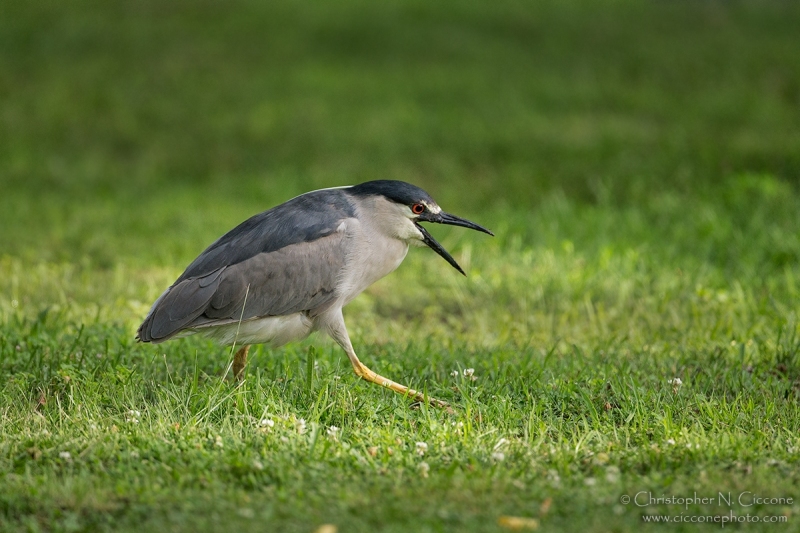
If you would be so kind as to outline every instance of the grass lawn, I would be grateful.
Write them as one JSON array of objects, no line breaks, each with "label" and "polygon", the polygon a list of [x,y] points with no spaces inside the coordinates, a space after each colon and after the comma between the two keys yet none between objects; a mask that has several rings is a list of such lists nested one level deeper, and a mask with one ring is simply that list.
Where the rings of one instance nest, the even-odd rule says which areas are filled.
[{"label": "grass lawn", "polygon": [[[800,320],[800,8],[789,2],[367,2],[349,0],[314,6],[290,1],[59,3],[36,1],[0,5],[0,531],[314,531],[324,523],[348,531],[700,531],[725,529],[784,531],[800,529]],[[377,283],[344,310],[354,348],[370,369],[452,403],[454,413],[423,407],[356,378],[339,346],[320,336],[275,350],[254,347],[244,384],[229,379],[230,352],[203,339],[189,338],[155,346],[135,343],[133,333],[156,297],[206,245],[245,218],[307,190],[381,178],[408,180],[427,189],[445,209],[492,228],[496,238],[456,228],[431,228],[469,274],[464,278],[429,250],[414,249],[398,271]]]}]

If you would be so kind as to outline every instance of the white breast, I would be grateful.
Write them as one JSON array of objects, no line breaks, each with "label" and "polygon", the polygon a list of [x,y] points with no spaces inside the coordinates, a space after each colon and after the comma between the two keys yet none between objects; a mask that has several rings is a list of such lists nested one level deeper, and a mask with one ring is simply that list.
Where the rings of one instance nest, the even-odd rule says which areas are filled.
[{"label": "white breast", "polygon": [[359,210],[358,219],[349,219],[346,226],[348,256],[339,287],[343,305],[349,302],[373,283],[392,272],[401,264],[407,253],[409,237],[418,232],[411,221],[404,215],[397,205],[380,197],[367,199],[368,208]]},{"label": "white breast", "polygon": [[408,245],[404,242],[361,230],[356,232],[351,238],[353,249],[342,273],[342,277],[339,287],[343,305],[349,302],[368,287],[393,271],[401,264],[408,251]]}]

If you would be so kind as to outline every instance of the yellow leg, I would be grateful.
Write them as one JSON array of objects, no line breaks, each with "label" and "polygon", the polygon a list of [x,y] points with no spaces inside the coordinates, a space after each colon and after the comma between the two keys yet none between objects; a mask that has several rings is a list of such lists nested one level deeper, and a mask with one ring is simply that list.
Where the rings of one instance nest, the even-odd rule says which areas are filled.
[{"label": "yellow leg", "polygon": [[365,380],[379,385],[419,402],[426,402],[435,407],[445,408],[448,412],[453,413],[452,409],[446,402],[425,396],[420,392],[395,382],[374,372],[360,362],[351,344],[340,309],[328,317],[327,326],[327,332],[345,351],[352,365],[357,376]]},{"label": "yellow leg", "polygon": [[449,412],[451,409],[446,402],[430,397],[426,397],[420,392],[395,382],[376,373],[364,365],[356,358],[350,358],[353,365],[356,375],[365,380],[385,387],[404,396],[411,398],[419,402],[426,402],[435,407],[446,408]]},{"label": "yellow leg", "polygon": [[232,366],[233,375],[237,381],[242,381],[244,377],[244,370],[246,365],[248,352],[250,345],[245,345],[238,350],[235,355]]}]

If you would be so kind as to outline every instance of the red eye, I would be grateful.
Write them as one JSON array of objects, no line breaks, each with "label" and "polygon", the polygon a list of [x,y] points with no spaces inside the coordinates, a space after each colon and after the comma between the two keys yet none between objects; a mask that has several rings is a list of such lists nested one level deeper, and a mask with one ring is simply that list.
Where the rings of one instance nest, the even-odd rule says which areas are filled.
[{"label": "red eye", "polygon": [[413,205],[411,209],[414,214],[418,215],[422,214],[425,210],[425,206],[422,204],[418,203]]}]

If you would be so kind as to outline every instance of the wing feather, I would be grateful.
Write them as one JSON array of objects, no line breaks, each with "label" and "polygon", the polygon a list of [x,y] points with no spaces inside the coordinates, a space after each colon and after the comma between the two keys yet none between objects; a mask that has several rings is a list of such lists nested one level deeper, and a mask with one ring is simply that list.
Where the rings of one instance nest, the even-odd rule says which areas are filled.
[{"label": "wing feather", "polygon": [[184,328],[192,321],[203,313],[207,302],[215,293],[219,284],[220,278],[226,268],[221,268],[205,276],[189,280],[184,280],[174,285],[164,293],[154,305],[150,313],[138,331],[141,340],[167,338],[177,331]]},{"label": "wing feather", "polygon": [[345,261],[344,232],[336,232],[317,240],[290,245],[271,252],[260,253],[234,265],[223,267],[204,276],[186,278],[178,281],[158,300],[139,330],[139,336],[142,341],[160,342],[168,339],[187,329],[210,327],[258,317],[281,316],[300,312],[317,313],[336,299],[336,284]]},{"label": "wing feather", "polygon": [[304,194],[248,219],[218,239],[194,260],[177,280],[156,302],[138,330],[137,337],[144,342],[160,342],[175,336],[185,329],[220,324],[233,319],[283,315],[303,311],[311,311],[332,301],[336,280],[344,262],[343,235],[339,230],[343,221],[354,217],[355,213],[345,189],[326,189]]}]

